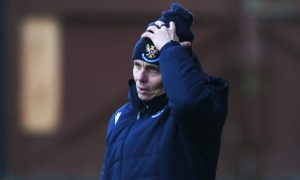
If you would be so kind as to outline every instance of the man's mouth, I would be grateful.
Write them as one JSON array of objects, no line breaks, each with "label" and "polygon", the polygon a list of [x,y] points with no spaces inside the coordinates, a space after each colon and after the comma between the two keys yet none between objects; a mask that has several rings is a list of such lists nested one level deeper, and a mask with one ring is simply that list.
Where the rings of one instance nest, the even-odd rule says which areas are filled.
[{"label": "man's mouth", "polygon": [[139,87],[138,86],[137,91],[139,94],[146,94],[148,90],[147,88]]}]

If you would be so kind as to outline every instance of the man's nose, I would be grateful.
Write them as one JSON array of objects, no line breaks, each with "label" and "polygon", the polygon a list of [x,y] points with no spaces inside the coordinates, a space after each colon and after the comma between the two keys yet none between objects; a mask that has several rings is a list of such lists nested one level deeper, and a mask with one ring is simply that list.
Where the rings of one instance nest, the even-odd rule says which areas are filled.
[{"label": "man's nose", "polygon": [[142,69],[138,72],[137,79],[138,80],[141,82],[146,82],[147,80],[147,75],[145,70],[143,69]]}]

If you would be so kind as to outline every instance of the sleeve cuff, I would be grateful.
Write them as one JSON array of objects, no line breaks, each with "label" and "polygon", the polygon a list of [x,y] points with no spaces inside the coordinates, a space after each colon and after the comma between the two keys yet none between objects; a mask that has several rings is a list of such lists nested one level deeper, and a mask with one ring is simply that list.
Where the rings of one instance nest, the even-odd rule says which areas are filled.
[{"label": "sleeve cuff", "polygon": [[180,46],[180,43],[173,41],[171,41],[169,42],[162,47],[160,51],[161,53],[172,47],[179,46]]}]

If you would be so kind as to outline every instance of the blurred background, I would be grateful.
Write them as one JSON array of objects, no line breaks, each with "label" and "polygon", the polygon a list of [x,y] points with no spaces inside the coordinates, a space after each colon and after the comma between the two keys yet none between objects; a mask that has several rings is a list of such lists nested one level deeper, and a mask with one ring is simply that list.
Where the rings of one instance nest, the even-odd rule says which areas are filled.
[{"label": "blurred background", "polygon": [[[169,9],[171,1],[103,0],[10,0],[0,2],[1,23],[0,40],[0,179],[99,179],[103,158],[106,126],[113,111],[127,101],[127,82],[131,75],[131,55],[134,44],[149,23],[160,17],[162,10]],[[178,1],[193,12],[194,18],[193,30],[196,37],[193,46],[204,68],[209,74],[223,77],[231,82],[228,118],[224,128],[222,144],[217,174],[218,180],[253,179],[300,179],[300,75],[300,2],[295,0],[187,0]]]}]

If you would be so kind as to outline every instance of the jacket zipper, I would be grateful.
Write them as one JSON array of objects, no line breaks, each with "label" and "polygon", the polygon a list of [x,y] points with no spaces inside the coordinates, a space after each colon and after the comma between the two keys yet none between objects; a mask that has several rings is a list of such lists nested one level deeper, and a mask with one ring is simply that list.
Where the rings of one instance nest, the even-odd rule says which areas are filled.
[{"label": "jacket zipper", "polygon": [[149,109],[149,108],[148,104],[147,106],[142,109],[142,110],[138,112],[137,116],[137,120],[140,120],[141,116],[141,115],[144,111]]}]

